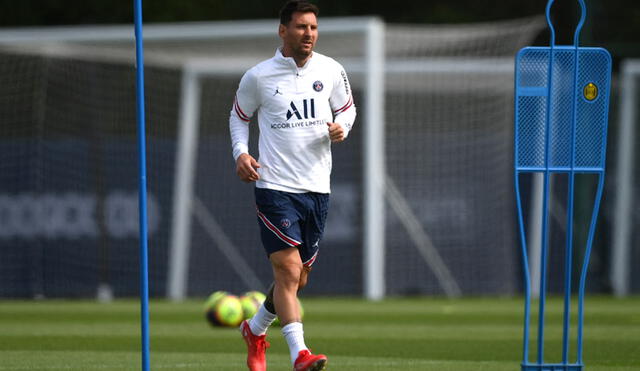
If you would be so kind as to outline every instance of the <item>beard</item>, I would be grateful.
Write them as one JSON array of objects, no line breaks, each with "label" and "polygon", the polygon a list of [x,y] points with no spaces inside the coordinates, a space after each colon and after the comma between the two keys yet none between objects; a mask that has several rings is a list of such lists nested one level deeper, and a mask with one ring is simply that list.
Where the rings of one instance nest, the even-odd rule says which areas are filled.
[{"label": "beard", "polygon": [[299,46],[295,48],[293,48],[293,52],[297,55],[303,57],[307,57],[312,54],[313,50],[313,45],[310,49],[309,47],[308,49],[303,46]]},{"label": "beard", "polygon": [[307,57],[311,55],[313,51],[312,49],[299,49],[294,51],[298,57]]},{"label": "beard", "polygon": [[308,46],[302,43],[305,41],[309,41],[314,42],[311,40],[301,40],[301,42],[296,44],[292,45],[292,51],[299,56],[303,57],[307,57],[312,54],[313,50],[315,46],[315,43],[312,43],[310,47],[306,47]]}]

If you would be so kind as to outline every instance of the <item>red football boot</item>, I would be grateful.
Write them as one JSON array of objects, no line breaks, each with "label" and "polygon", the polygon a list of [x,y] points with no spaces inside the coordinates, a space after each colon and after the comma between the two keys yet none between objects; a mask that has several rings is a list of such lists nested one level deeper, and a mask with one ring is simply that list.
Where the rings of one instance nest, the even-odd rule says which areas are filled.
[{"label": "red football boot", "polygon": [[321,371],[325,369],[327,362],[327,358],[324,354],[313,355],[308,349],[300,351],[296,360],[294,364],[294,371]]},{"label": "red football boot", "polygon": [[244,320],[239,328],[248,348],[247,365],[250,371],[266,371],[266,360],[265,356],[266,348],[269,348],[270,344],[265,340],[266,334],[259,336],[254,335],[251,331],[248,321]]}]

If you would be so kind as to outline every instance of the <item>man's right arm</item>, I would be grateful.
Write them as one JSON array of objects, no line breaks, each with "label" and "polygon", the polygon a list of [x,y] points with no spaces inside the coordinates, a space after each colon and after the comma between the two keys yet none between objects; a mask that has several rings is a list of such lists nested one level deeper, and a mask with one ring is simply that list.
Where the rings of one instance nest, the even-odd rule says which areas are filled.
[{"label": "man's right arm", "polygon": [[248,125],[253,114],[259,105],[258,99],[257,82],[255,71],[251,68],[241,79],[233,104],[230,114],[229,124],[233,156],[236,161],[236,172],[240,179],[246,182],[256,181],[260,178],[256,170],[260,166],[255,159],[249,155],[248,145],[249,143],[249,129]]}]

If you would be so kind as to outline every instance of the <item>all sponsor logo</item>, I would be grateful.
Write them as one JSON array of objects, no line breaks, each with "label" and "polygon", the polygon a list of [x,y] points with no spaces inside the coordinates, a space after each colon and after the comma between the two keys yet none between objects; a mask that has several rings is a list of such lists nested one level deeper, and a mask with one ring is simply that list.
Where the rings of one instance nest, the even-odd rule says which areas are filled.
[{"label": "all sponsor logo", "polygon": [[301,106],[302,112],[293,100],[290,103],[290,108],[287,112],[286,116],[286,120],[288,120],[294,116],[299,120],[313,118],[315,118],[315,103],[313,98],[309,99],[305,99],[297,104]]}]

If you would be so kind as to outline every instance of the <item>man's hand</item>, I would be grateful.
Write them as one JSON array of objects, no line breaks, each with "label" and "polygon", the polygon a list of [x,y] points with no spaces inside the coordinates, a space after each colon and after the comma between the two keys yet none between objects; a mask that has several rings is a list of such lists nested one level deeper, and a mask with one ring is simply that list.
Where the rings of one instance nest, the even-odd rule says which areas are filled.
[{"label": "man's hand", "polygon": [[237,174],[240,179],[245,182],[252,182],[256,181],[260,179],[257,169],[261,167],[258,162],[251,156],[249,154],[243,153],[237,158],[236,163],[237,166],[236,171]]},{"label": "man's hand", "polygon": [[344,131],[341,125],[337,123],[333,123],[327,122],[328,127],[330,140],[335,143],[344,141],[345,137],[344,135]]}]

